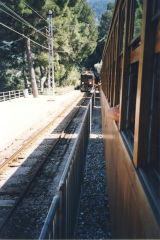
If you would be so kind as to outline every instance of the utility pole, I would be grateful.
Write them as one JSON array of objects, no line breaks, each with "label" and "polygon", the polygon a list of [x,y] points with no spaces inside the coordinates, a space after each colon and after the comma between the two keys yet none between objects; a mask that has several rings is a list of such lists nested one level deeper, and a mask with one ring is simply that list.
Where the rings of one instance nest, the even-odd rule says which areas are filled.
[{"label": "utility pole", "polygon": [[52,19],[52,12],[53,11],[49,10],[48,15],[48,21],[49,27],[48,34],[49,50],[49,69],[48,82],[48,86],[49,90],[55,91],[54,90],[55,81],[54,78],[54,63],[53,48],[53,34]]}]

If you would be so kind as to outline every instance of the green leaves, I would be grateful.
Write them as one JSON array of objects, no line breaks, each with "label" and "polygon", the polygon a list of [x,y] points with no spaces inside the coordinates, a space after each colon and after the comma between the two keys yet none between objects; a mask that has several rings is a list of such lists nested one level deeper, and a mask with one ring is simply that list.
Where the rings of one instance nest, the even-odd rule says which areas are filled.
[{"label": "green leaves", "polygon": [[[88,69],[89,68],[93,67],[95,63],[97,63],[101,61],[103,51],[106,39],[107,39],[108,31],[109,33],[110,23],[111,21],[114,8],[114,4],[113,2],[109,2],[107,6],[107,8],[103,15],[102,13],[100,24],[98,26],[98,33],[97,46],[95,50],[91,56],[89,56],[89,57],[86,64],[87,64]],[[90,41],[91,43],[93,42],[91,41]],[[94,41],[93,44],[94,46]]]},{"label": "green leaves", "polygon": [[[85,58],[93,52],[96,46],[96,42],[98,34],[95,24],[94,16],[93,12],[85,0],[6,0],[1,0],[5,4],[35,28],[36,29],[31,28],[20,20],[20,22],[5,13],[1,11],[0,14],[1,21],[9,26],[42,45],[48,47],[48,40],[42,35],[46,35],[45,29],[47,17],[48,11],[52,9],[53,15],[53,38],[54,60],[55,78],[57,85],[76,84],[76,81],[79,77],[79,70],[81,65]],[[17,87],[24,84],[23,83],[25,79],[29,81],[27,60],[26,57],[26,39],[6,29],[1,28],[0,33],[2,37],[0,43],[0,47],[4,45],[4,41],[9,41],[7,47],[0,48],[0,52],[5,53],[7,48],[7,54],[4,54],[4,59],[3,64],[0,62],[0,82],[3,78],[4,87],[11,88],[17,84]],[[34,66],[36,70],[36,75],[37,81],[46,74],[46,70],[48,66],[48,52],[42,48],[36,45],[31,42],[31,49]],[[19,76],[21,83],[20,85],[16,80],[16,76]],[[38,34],[40,33],[34,29],[40,30],[43,34]],[[20,71],[22,75],[17,75]],[[9,59],[15,59],[10,62]],[[7,72],[9,68],[11,71]],[[10,77],[11,81],[8,81]]]}]

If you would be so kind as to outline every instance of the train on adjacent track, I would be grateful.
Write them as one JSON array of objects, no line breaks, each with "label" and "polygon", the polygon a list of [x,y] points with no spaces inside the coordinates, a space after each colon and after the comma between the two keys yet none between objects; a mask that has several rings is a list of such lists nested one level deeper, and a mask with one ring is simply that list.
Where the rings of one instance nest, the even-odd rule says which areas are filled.
[{"label": "train on adjacent track", "polygon": [[91,71],[86,70],[82,72],[81,75],[81,88],[80,86],[82,93],[83,91],[85,92],[89,92],[94,88],[95,84],[95,76],[93,72]]},{"label": "train on adjacent track", "polygon": [[107,176],[110,206],[110,211],[112,226],[112,238],[127,238],[160,239],[160,0],[116,0],[112,21],[105,45],[102,58],[103,62],[100,75],[102,83],[100,91],[101,96],[102,116],[102,128],[104,140]]}]

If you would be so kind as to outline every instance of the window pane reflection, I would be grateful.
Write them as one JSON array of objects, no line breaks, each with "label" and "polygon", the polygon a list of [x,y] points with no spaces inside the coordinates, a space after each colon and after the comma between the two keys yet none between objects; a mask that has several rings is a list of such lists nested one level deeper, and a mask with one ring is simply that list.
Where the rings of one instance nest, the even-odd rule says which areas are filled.
[{"label": "window pane reflection", "polygon": [[133,4],[134,3],[133,9],[134,7],[134,17],[133,32],[133,38],[134,38],[140,34],[141,32],[142,22],[142,18],[143,4],[143,0],[134,0]]}]

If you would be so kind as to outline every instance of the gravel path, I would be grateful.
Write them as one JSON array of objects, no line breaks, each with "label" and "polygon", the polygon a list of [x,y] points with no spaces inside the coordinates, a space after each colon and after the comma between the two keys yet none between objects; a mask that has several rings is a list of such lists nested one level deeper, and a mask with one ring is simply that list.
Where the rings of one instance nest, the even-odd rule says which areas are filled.
[{"label": "gravel path", "polygon": [[75,239],[107,239],[111,238],[111,226],[109,214],[109,206],[107,193],[106,176],[104,150],[101,127],[101,112],[99,96],[97,94],[96,103],[93,113],[92,126],[92,130],[89,141],[86,159],[86,164],[84,172],[84,176],[81,193],[79,212],[75,234]]}]

